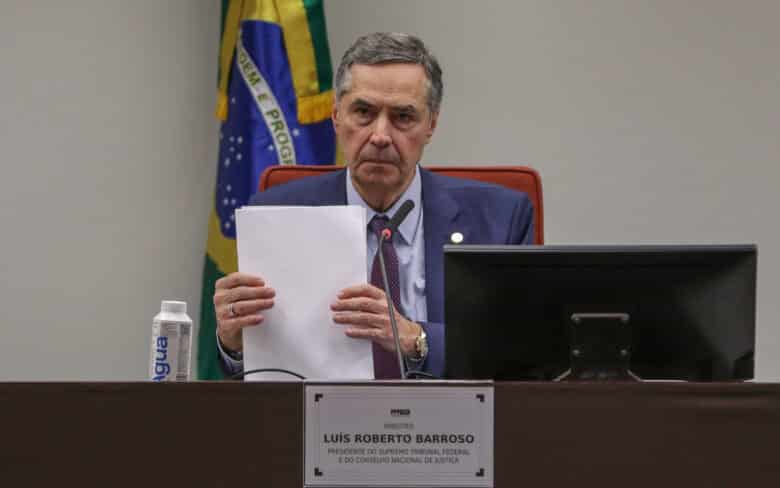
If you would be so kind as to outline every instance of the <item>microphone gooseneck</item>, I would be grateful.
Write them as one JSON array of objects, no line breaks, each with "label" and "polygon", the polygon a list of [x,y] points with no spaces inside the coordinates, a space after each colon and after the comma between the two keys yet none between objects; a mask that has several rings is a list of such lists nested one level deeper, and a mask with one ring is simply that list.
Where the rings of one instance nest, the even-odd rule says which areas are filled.
[{"label": "microphone gooseneck", "polygon": [[394,232],[414,207],[414,202],[411,200],[405,200],[390,220],[387,227],[382,232],[380,236],[377,251],[386,299],[389,304],[388,310],[393,336],[395,347],[395,352],[397,357],[401,379],[407,380],[406,366],[403,355],[401,353],[400,339],[397,324],[395,318],[394,310],[397,304],[393,303],[392,295],[390,290],[384,258],[382,250],[384,241],[391,239]]}]

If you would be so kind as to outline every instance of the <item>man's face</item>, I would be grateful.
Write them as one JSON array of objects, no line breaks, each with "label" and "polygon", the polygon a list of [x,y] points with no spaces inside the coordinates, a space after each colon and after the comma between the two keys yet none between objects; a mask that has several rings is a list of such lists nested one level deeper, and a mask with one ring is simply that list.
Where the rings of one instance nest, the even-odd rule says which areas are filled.
[{"label": "man's face", "polygon": [[[424,146],[429,142],[435,128],[438,114],[432,114],[427,105],[427,82],[424,70],[420,65],[403,63],[392,63],[379,65],[352,65],[351,70],[351,82],[348,90],[334,107],[332,116],[334,127],[357,190],[368,200],[373,197],[380,198],[389,206],[404,191],[414,177],[415,167],[422,155]],[[392,195],[393,201],[385,201],[385,195]]]}]

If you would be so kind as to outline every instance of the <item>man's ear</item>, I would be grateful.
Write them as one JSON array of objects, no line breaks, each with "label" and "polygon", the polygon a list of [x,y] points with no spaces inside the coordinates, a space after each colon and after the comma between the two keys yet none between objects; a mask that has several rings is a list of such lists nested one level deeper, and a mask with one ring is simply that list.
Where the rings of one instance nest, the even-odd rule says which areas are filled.
[{"label": "man's ear", "polygon": [[435,130],[437,126],[438,119],[439,113],[437,112],[431,114],[431,118],[429,127],[426,136],[426,144],[429,143]]},{"label": "man's ear", "polygon": [[334,128],[334,129],[338,127],[339,123],[339,116],[338,105],[334,100],[333,109],[332,107],[331,117]]}]

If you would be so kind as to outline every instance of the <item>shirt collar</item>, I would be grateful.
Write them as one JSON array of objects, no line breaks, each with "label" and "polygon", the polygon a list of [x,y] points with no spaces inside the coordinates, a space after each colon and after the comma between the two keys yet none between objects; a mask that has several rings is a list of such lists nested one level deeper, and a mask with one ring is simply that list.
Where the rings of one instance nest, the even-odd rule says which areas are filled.
[{"label": "shirt collar", "polygon": [[[406,244],[411,244],[414,240],[422,210],[422,190],[419,166],[415,164],[415,174],[411,183],[397,201],[385,212],[381,214],[391,218],[396,212],[403,202],[410,199],[414,204],[413,208],[404,220],[399,227],[399,234]],[[363,199],[354,187],[352,183],[350,171],[348,167],[346,174],[347,182],[346,186],[347,194],[347,205],[358,205],[366,208],[367,224],[377,214]]]}]

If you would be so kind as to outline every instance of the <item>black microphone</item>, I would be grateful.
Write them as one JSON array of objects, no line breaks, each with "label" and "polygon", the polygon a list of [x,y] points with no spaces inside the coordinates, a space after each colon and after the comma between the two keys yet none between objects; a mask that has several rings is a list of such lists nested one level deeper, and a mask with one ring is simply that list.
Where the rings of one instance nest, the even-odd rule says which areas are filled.
[{"label": "black microphone", "polygon": [[390,220],[387,227],[383,230],[379,239],[379,244],[377,250],[377,255],[379,256],[380,266],[386,297],[391,306],[388,309],[393,335],[395,346],[395,350],[397,357],[402,381],[407,379],[406,366],[403,356],[401,353],[400,339],[393,309],[401,304],[394,304],[390,290],[382,249],[384,241],[392,238],[392,234],[396,231],[398,227],[414,207],[414,202],[411,200],[406,200],[400,207]]},{"label": "black microphone", "polygon": [[407,200],[401,204],[398,210],[389,221],[387,228],[383,231],[383,235],[386,234],[385,239],[389,239],[396,230],[414,207],[414,202],[411,200]]}]

